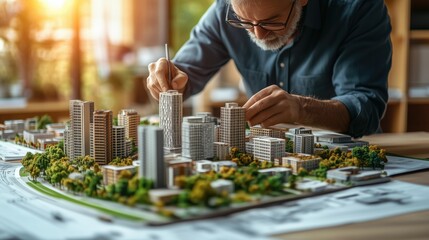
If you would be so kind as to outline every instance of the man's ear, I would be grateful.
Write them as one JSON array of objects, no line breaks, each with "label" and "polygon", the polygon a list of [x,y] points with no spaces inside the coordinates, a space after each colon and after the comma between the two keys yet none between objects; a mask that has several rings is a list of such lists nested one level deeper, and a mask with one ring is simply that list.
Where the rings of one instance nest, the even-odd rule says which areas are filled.
[{"label": "man's ear", "polygon": [[307,5],[309,0],[298,0],[301,5],[302,6],[306,6]]}]

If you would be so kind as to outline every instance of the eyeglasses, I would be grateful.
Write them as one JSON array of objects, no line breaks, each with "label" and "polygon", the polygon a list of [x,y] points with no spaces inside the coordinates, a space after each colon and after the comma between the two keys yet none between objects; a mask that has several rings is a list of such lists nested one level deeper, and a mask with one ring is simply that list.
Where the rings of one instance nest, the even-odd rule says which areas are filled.
[{"label": "eyeglasses", "polygon": [[296,0],[293,1],[293,2],[287,18],[285,23],[271,22],[260,22],[255,24],[251,22],[246,21],[242,21],[235,19],[228,19],[230,7],[231,4],[228,4],[227,10],[226,13],[225,21],[232,26],[237,28],[250,29],[257,26],[267,31],[280,31],[285,29],[288,23],[291,14],[295,4]]}]

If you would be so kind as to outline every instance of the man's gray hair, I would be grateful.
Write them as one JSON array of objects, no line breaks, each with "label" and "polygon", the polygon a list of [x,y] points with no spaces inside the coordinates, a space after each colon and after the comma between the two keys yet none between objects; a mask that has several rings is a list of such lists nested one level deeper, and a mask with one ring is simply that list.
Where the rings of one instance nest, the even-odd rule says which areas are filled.
[{"label": "man's gray hair", "polygon": [[261,0],[225,0],[226,5],[227,4],[231,4],[232,1],[235,1],[233,2],[237,5],[242,5],[251,3],[262,2],[260,3],[264,2]]},{"label": "man's gray hair", "polygon": [[254,3],[258,2],[262,4],[264,2],[261,0],[224,0],[226,4],[231,4],[232,1],[234,1],[234,3],[240,5],[245,4]]},{"label": "man's gray hair", "polygon": [[233,1],[238,4],[248,3],[257,1],[261,1],[259,0],[225,0],[226,5],[227,4],[231,4],[231,1]]}]

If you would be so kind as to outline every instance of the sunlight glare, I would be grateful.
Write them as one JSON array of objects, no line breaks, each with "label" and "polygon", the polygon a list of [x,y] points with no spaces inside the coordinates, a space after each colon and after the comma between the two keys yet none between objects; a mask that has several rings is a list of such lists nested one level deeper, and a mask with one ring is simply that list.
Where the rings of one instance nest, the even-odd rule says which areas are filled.
[{"label": "sunlight glare", "polygon": [[66,2],[71,0],[40,0],[47,9],[47,10],[52,11],[58,11],[62,9],[65,5]]}]

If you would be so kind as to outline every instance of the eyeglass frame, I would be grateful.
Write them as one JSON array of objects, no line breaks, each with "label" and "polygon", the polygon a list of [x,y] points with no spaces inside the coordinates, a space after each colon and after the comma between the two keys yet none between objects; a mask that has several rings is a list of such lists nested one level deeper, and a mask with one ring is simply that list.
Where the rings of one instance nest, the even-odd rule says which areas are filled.
[{"label": "eyeglass frame", "polygon": [[[228,19],[230,8],[231,3],[228,3],[225,19],[226,22],[233,27],[244,29],[251,29],[258,26],[263,29],[267,31],[281,31],[285,29],[289,21],[292,11],[294,8],[296,1],[297,0],[293,0],[293,2],[287,18],[284,24],[279,22],[278,23],[272,22],[259,22],[255,24],[251,22],[245,21],[236,20],[232,19]],[[267,24],[277,24],[277,26],[282,26],[282,28],[280,29],[271,30],[266,28],[266,25],[265,27],[263,26]],[[242,24],[247,24],[247,26],[243,26]]]}]

